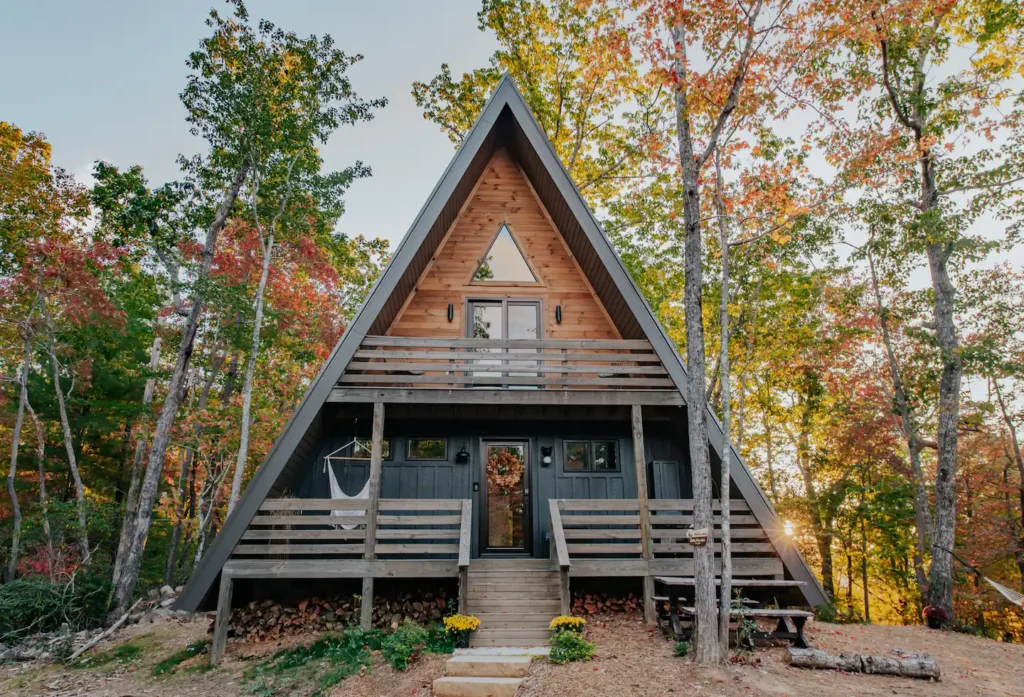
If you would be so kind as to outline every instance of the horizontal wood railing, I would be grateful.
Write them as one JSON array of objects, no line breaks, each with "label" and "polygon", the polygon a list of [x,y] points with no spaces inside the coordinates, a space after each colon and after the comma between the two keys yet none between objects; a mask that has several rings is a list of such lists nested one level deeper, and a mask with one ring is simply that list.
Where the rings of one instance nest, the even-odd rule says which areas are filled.
[{"label": "horizontal wood railing", "polygon": [[[636,560],[630,568],[655,568],[660,573],[692,574],[693,547],[689,543],[688,533],[693,524],[693,499],[652,499],[647,502],[650,515],[648,534],[652,544],[653,558],[648,562],[642,556],[639,504],[636,499],[559,499],[550,501],[552,557],[564,546],[570,572],[574,574],[585,569],[589,575],[594,575],[599,561]],[[735,498],[731,503],[730,526],[731,554],[735,573],[751,576],[779,576],[783,571],[775,549],[744,500]],[[721,556],[720,505],[715,502],[714,528],[713,535],[716,558]]]},{"label": "horizontal wood railing", "polygon": [[[267,499],[261,506],[232,553],[232,557],[318,557],[336,559],[361,559],[366,551],[367,501],[354,499]],[[377,527],[373,552],[380,559],[399,558],[457,558],[460,566],[468,566],[469,544],[471,529],[471,501],[458,499],[381,499],[378,505]],[[354,512],[350,515],[336,515],[337,511]]]},{"label": "horizontal wood railing", "polygon": [[368,336],[364,340],[339,380],[339,385],[436,389],[527,387],[553,389],[673,389],[675,385],[649,342],[642,340],[528,340],[438,339],[378,336]]}]

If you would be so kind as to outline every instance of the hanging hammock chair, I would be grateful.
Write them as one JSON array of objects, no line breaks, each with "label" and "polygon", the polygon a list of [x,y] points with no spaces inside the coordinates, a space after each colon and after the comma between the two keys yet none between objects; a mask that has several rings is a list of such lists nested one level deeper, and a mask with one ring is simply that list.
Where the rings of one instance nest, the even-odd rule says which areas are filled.
[{"label": "hanging hammock chair", "polygon": [[[337,500],[359,499],[364,500],[369,500],[369,478],[360,493],[351,496],[347,495],[338,484],[332,465],[334,461],[346,462],[355,461],[369,461],[369,458],[343,455],[343,453],[351,448],[351,452],[358,453],[360,448],[366,450],[366,445],[357,439],[353,439],[352,441],[336,449],[324,457],[324,468],[328,474],[331,498]],[[331,515],[336,517],[357,516],[366,516],[366,509],[355,509],[353,510],[332,510]],[[341,524],[334,527],[349,530],[356,529],[357,524]]]}]

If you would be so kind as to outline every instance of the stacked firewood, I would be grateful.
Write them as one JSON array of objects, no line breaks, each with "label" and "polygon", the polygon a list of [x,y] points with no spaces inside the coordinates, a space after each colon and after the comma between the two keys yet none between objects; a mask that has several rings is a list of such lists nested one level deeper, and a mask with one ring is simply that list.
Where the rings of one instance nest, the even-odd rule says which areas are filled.
[{"label": "stacked firewood", "polygon": [[[232,636],[254,643],[272,641],[285,637],[309,633],[342,631],[350,626],[358,626],[360,617],[360,600],[357,596],[327,595],[304,599],[293,607],[286,607],[272,600],[255,601],[233,611],[230,625]],[[375,598],[373,613],[373,626],[382,629],[394,629],[406,619],[425,625],[455,611],[457,606],[456,600],[446,597],[446,590],[430,588],[417,592],[399,592],[389,596]]]},{"label": "stacked firewood", "polygon": [[610,595],[604,592],[596,593],[574,591],[573,596],[572,610],[573,614],[583,616],[604,613],[624,614],[642,611],[642,600],[632,593],[622,596]]}]

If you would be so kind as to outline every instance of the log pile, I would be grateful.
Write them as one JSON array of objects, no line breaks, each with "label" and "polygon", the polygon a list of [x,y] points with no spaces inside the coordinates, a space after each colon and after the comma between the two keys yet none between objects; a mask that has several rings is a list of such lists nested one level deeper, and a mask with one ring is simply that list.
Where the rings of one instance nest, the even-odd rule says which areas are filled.
[{"label": "log pile", "polygon": [[789,665],[801,668],[835,670],[853,673],[860,673],[880,675],[891,675],[914,678],[940,680],[940,670],[936,662],[924,654],[911,654],[896,650],[892,651],[895,655],[891,657],[854,654],[831,655],[817,649],[805,649],[789,648]]},{"label": "log pile", "polygon": [[[276,640],[285,637],[317,632],[329,632],[340,631],[359,624],[360,598],[350,595],[324,595],[304,599],[293,607],[286,607],[272,600],[254,601],[244,607],[233,610],[230,625],[230,632],[233,637],[256,643]],[[415,592],[399,592],[390,596],[376,597],[373,610],[373,626],[382,629],[394,629],[408,617],[423,626],[457,610],[457,600],[446,597],[446,590],[430,588]]]},{"label": "log pile", "polygon": [[627,614],[642,611],[642,601],[632,593],[625,596],[617,596],[606,593],[594,593],[573,591],[572,615],[583,616],[592,615],[600,613]]}]

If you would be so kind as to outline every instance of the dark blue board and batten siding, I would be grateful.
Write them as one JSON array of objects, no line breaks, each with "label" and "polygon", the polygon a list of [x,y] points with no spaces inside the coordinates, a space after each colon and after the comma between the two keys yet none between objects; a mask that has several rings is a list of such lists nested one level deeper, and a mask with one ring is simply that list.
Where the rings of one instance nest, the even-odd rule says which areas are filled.
[{"label": "dark blue board and batten siding", "polygon": [[[544,424],[504,423],[504,427],[438,424],[428,429],[416,428],[416,436],[385,434],[391,445],[391,457],[382,463],[382,498],[439,499],[469,499],[473,500],[474,522],[471,552],[474,557],[480,555],[479,534],[484,506],[484,486],[481,462],[483,443],[489,440],[523,440],[529,443],[530,479],[530,512],[533,557],[548,556],[549,499],[629,499],[637,496],[632,440],[628,424],[608,423]],[[692,494],[686,454],[677,440],[653,427],[645,435],[648,488],[651,498],[687,498]],[[618,444],[620,470],[608,472],[566,472],[564,465],[564,442],[574,440],[615,440]],[[326,456],[352,440],[352,434],[322,436],[314,459],[309,460],[296,483],[294,494],[302,498],[330,498],[328,475],[324,466]],[[331,464],[339,485],[348,496],[359,494],[368,479],[369,462],[335,460]],[[447,460],[409,460],[407,456],[409,437],[447,438]],[[470,464],[456,464],[456,454],[463,446],[470,454]],[[542,465],[542,448],[551,448],[552,464]]]}]

